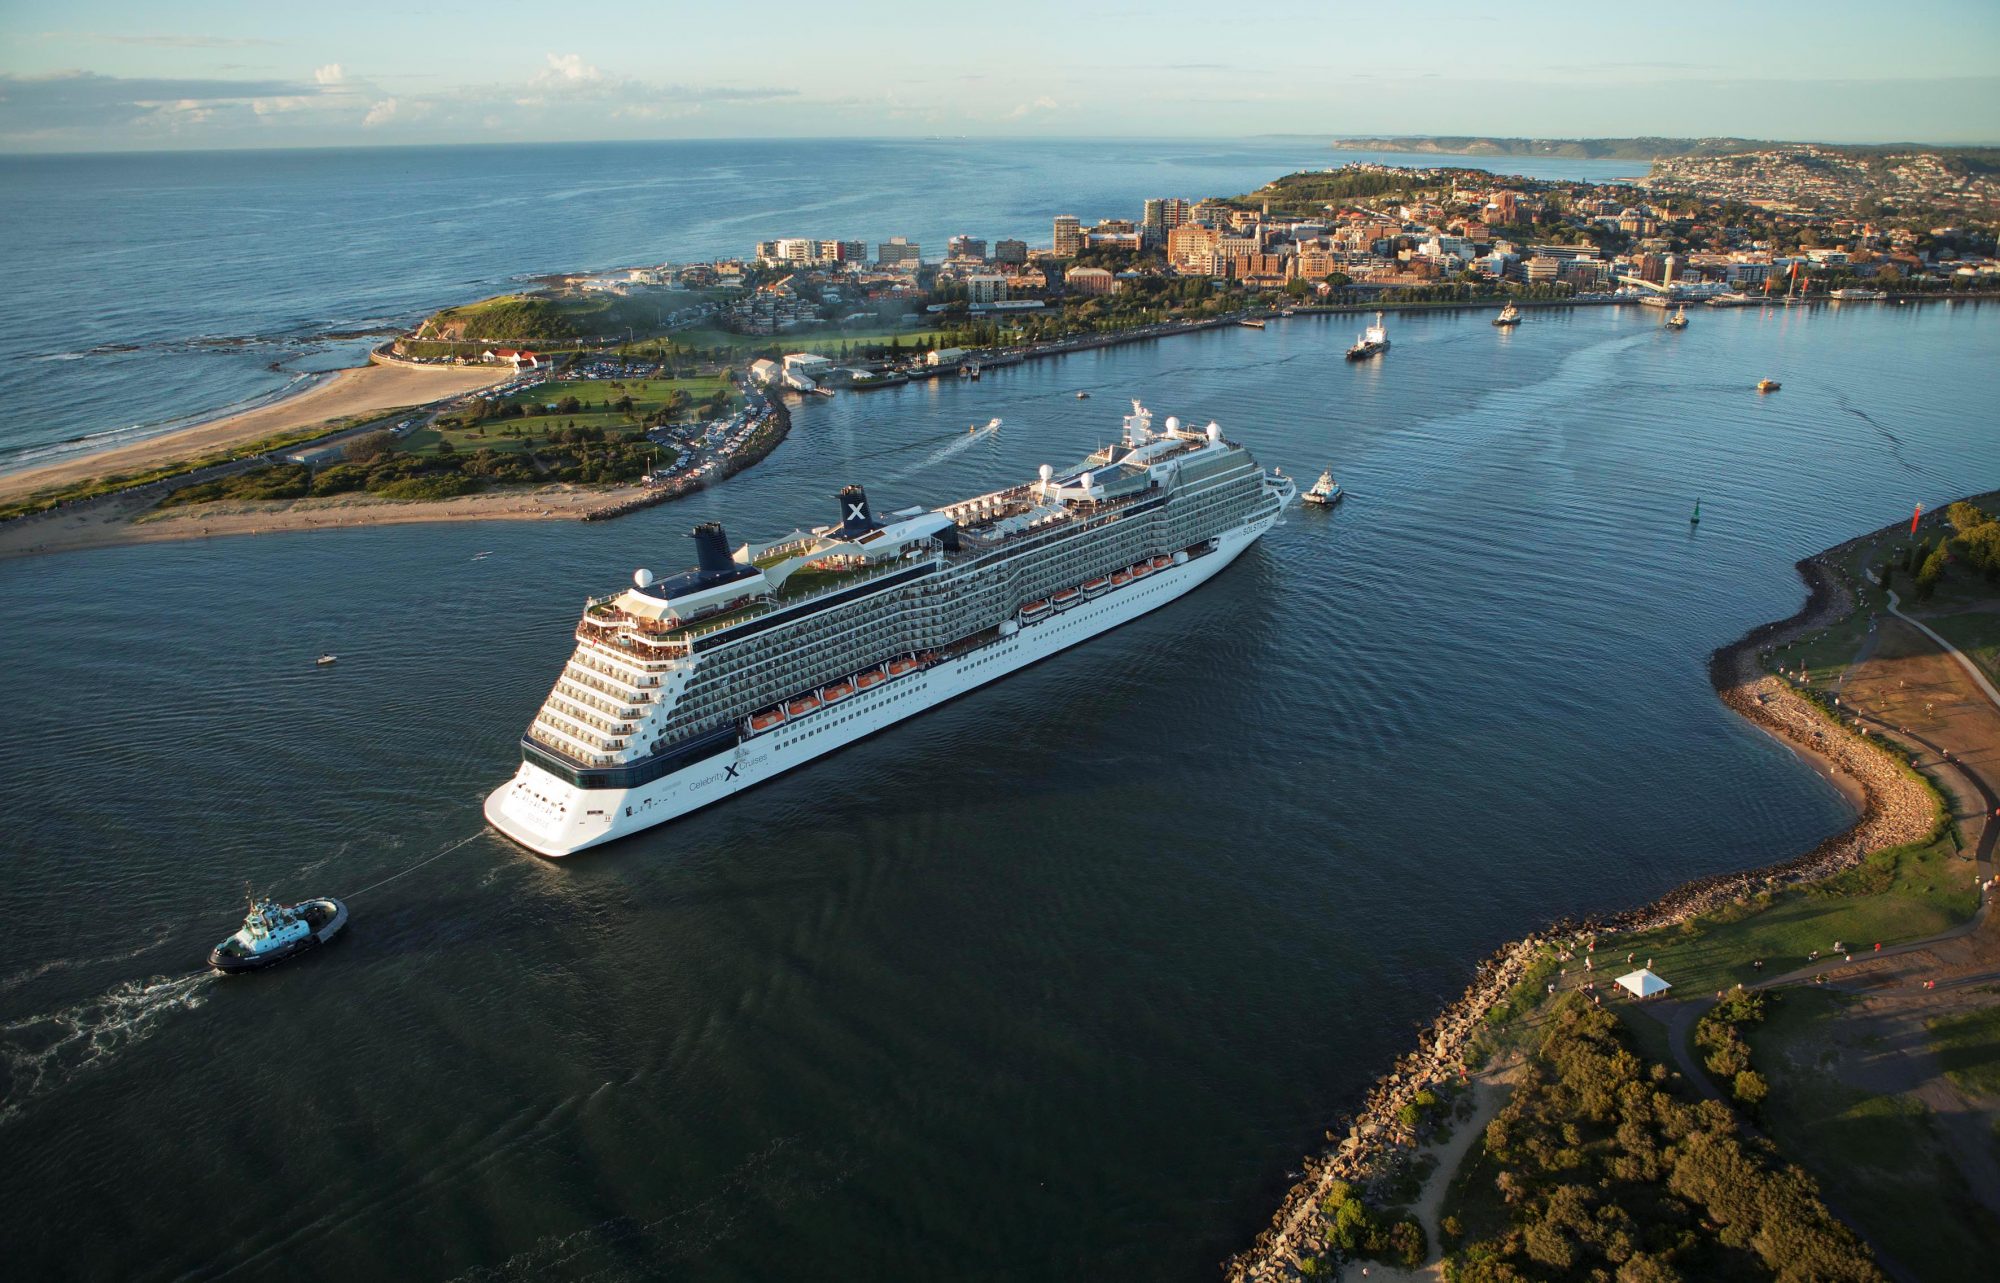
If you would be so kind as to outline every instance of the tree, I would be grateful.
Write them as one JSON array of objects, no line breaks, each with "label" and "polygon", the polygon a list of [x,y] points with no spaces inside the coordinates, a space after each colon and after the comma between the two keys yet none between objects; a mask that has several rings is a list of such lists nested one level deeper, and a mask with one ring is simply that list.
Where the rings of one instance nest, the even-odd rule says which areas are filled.
[{"label": "tree", "polygon": [[1992,522],[1993,518],[1975,505],[1967,501],[1962,500],[1953,503],[1947,508],[1946,517],[1956,533],[1961,536],[1966,535],[1979,526]]},{"label": "tree", "polygon": [[1935,591],[1937,585],[1944,575],[1949,560],[1948,543],[1941,539],[1926,558],[1917,574],[1915,585],[1917,599],[1921,601],[1929,599]]},{"label": "tree", "polygon": [[396,451],[396,440],[391,432],[384,430],[366,434],[348,443],[344,451],[344,456],[349,462],[361,464],[385,457]]}]

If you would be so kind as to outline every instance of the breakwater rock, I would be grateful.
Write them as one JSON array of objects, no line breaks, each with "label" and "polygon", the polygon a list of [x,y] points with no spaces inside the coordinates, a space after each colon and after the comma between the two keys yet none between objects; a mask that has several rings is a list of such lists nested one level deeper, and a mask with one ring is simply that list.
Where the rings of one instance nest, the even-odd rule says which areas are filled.
[{"label": "breakwater rock", "polygon": [[1228,1283],[1262,1283],[1299,1278],[1301,1257],[1325,1258],[1329,1250],[1321,1208],[1336,1181],[1365,1188],[1419,1139],[1400,1117],[1421,1090],[1457,1079],[1476,1036],[1552,948],[1569,946],[1580,937],[1649,930],[1676,923],[1747,897],[1827,876],[1852,866],[1870,851],[1927,839],[1943,820],[1937,793],[1885,745],[1847,727],[1763,667],[1763,655],[1796,638],[1845,618],[1854,609],[1855,588],[1835,559],[1849,544],[1797,563],[1809,591],[1804,608],[1787,619],[1759,627],[1710,656],[1710,678],[1720,698],[1747,720],[1814,757],[1855,786],[1862,796],[1862,815],[1852,827],[1799,856],[1764,868],[1694,880],[1641,907],[1584,922],[1557,922],[1504,946],[1480,964],[1472,984],[1419,1035],[1418,1044],[1377,1081],[1343,1132],[1328,1130],[1329,1149],[1304,1161],[1302,1174],[1251,1248],[1222,1264]]}]

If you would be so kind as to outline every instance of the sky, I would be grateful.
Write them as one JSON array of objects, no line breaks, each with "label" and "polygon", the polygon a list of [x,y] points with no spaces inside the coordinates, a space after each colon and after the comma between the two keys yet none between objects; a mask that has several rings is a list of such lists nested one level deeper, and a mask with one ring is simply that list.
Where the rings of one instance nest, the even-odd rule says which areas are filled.
[{"label": "sky", "polygon": [[351,0],[310,5],[200,0],[163,4],[0,0],[0,152],[36,152],[751,137],[1243,137],[1259,135],[1712,136],[1863,142],[2000,143],[2000,0],[1901,0],[1893,6],[1836,0],[1681,1],[1672,5],[1393,3],[1082,0],[966,5],[784,0],[737,4],[596,0],[586,5]]}]

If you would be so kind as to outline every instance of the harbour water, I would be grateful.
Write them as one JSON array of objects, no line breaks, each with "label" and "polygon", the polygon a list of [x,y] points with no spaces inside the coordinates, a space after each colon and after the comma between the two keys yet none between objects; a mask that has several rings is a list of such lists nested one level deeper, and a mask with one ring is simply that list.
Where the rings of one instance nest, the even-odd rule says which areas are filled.
[{"label": "harbour water", "polygon": [[313,372],[358,363],[390,327],[410,325],[433,309],[515,288],[533,275],[748,254],[756,241],[786,235],[882,240],[905,234],[939,257],[952,233],[1048,243],[1053,214],[1138,218],[1145,197],[1228,195],[1252,190],[1284,172],[1353,161],[1472,165],[1540,176],[1608,179],[1631,173],[1640,163],[1536,158],[1418,158],[1331,151],[1316,137],[1246,141],[745,141],[197,153],[138,156],[0,157],[0,224],[8,228],[8,290],[0,308],[0,394],[12,411],[0,426],[0,469],[142,434],[282,392]]},{"label": "harbour water", "polygon": [[[1707,651],[1800,601],[1794,558],[1952,495],[2000,485],[2000,443],[1991,431],[2000,310],[1969,304],[1709,312],[1675,335],[1644,309],[1533,311],[1511,332],[1477,312],[1392,315],[1393,350],[1365,366],[1341,361],[1357,318],[1301,318],[991,370],[984,377],[811,402],[771,458],[715,490],[613,523],[404,527],[136,547],[0,563],[1,672],[10,732],[0,747],[7,874],[0,882],[0,1234],[21,1277],[424,1277],[429,1279],[903,1277],[1200,1279],[1258,1229],[1298,1158],[1495,944],[1553,916],[1624,907],[1691,877],[1793,854],[1847,823],[1847,804],[1807,766],[1727,713],[1705,683]],[[739,541],[833,517],[833,489],[860,480],[882,508],[960,496],[1075,459],[1109,436],[1129,395],[1161,412],[1221,422],[1266,462],[1307,480],[1331,465],[1350,495],[1333,513],[1296,512],[1224,575],[1174,606],[711,810],[567,863],[543,862],[480,830],[479,800],[512,770],[516,739],[560,666],[584,595],[691,561],[687,527],[717,517]],[[244,882],[287,895],[348,894],[354,921],[330,951],[265,975],[216,981],[192,969],[236,921]]]}]

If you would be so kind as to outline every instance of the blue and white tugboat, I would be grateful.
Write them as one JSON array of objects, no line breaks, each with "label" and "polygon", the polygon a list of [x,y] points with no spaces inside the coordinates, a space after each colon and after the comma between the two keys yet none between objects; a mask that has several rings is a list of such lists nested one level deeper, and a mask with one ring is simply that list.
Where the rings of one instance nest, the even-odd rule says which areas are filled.
[{"label": "blue and white tugboat", "polygon": [[345,926],[349,914],[343,902],[331,897],[317,898],[286,907],[267,897],[251,900],[243,927],[210,951],[209,965],[227,973],[264,968],[325,943]]},{"label": "blue and white tugboat", "polygon": [[1330,470],[1323,472],[1317,483],[1300,496],[1305,503],[1323,507],[1331,507],[1339,502],[1344,495],[1340,486],[1334,479]]}]

